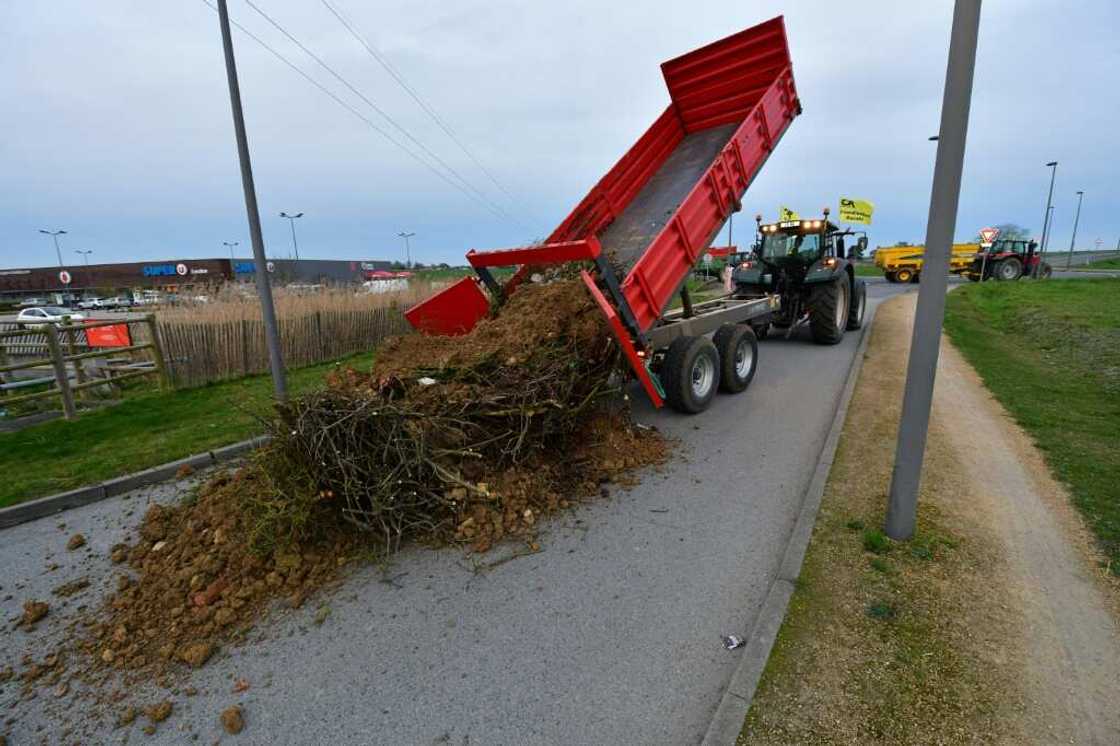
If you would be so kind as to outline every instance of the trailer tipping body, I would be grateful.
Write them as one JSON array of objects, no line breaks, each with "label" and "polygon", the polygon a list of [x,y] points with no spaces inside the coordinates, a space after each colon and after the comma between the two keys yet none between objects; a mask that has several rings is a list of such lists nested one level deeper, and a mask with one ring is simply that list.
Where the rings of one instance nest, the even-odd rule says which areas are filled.
[{"label": "trailer tipping body", "polygon": [[[583,280],[607,317],[634,371],[657,406],[662,399],[647,367],[658,342],[676,335],[657,332],[657,328],[681,321],[664,312],[729,216],[740,209],[743,195],[801,107],[796,92],[783,20],[780,16],[668,61],[661,68],[672,102],[641,137],[588,193],[542,245],[487,251],[471,250],[466,256],[485,287],[499,300],[513,291],[539,266],[573,261],[584,263]],[[490,303],[477,281],[468,278],[407,310],[406,317],[421,333],[460,334],[469,331],[486,313]],[[725,316],[759,315],[774,309],[774,299],[721,310]],[[519,269],[503,286],[496,281],[489,267],[519,265]]]}]

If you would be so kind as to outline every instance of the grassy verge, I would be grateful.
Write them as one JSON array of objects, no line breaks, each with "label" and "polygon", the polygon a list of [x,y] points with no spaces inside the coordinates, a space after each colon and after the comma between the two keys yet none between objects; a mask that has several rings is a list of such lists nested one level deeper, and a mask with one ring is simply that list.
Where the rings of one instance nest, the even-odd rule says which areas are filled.
[{"label": "grassy verge", "polygon": [[1115,486],[1120,483],[1120,338],[1120,279],[1055,280],[1043,283],[988,283],[964,287],[949,295],[945,327],[952,339],[998,399],[1024,429],[1032,435],[1054,474],[1069,486],[1074,501],[1101,542],[1115,573],[1120,574],[1120,497]]},{"label": "grassy verge", "polygon": [[1107,270],[1120,270],[1120,258],[1109,258],[1092,262],[1082,267],[1074,267],[1074,269]]},{"label": "grassy verge", "polygon": [[[843,743],[965,743],[1016,742],[1007,714],[1019,706],[1012,670],[1015,658],[1002,595],[991,591],[1001,561],[991,548],[996,542],[976,520],[968,492],[960,487],[948,436],[934,424],[928,443],[916,537],[904,544],[892,542],[882,532],[908,348],[910,320],[901,297],[881,306],[796,590],[739,739],[738,744]],[[1003,661],[993,657],[991,650],[1002,651]]]},{"label": "grassy verge", "polygon": [[[229,444],[257,435],[262,431],[259,417],[269,414],[272,384],[269,376],[256,376],[192,389],[168,392],[148,391],[129,396],[121,404],[81,415],[74,421],[55,420],[12,433],[0,433],[0,507],[114,477]],[[368,369],[373,357],[372,352],[337,362],[289,371],[289,390],[295,394],[322,384],[326,373],[342,365]]]},{"label": "grassy verge", "polygon": [[853,265],[856,276],[863,277],[882,277],[883,273],[881,269],[872,264],[857,263]]}]

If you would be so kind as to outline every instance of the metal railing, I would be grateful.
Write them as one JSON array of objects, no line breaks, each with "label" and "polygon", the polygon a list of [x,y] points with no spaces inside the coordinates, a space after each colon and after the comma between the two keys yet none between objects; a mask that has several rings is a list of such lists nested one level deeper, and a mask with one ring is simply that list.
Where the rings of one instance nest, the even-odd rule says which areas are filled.
[{"label": "metal railing", "polygon": [[[20,362],[0,364],[0,374],[51,366],[54,375],[37,380],[44,382],[54,381],[55,385],[52,389],[13,396],[0,396],[0,405],[5,406],[17,403],[59,396],[66,420],[76,417],[75,393],[143,376],[158,375],[161,388],[171,389],[162,346],[154,316],[147,314],[140,317],[132,316],[119,319],[60,324],[48,323],[33,329],[0,330],[0,342],[15,339],[45,336],[47,357]],[[76,342],[77,336],[91,329],[127,325],[131,329],[132,324],[142,324],[146,326],[148,341],[139,343],[78,352]],[[105,377],[87,377],[82,363],[89,360],[111,357],[148,350],[153,367],[133,369]],[[72,366],[74,383],[69,373]]]}]

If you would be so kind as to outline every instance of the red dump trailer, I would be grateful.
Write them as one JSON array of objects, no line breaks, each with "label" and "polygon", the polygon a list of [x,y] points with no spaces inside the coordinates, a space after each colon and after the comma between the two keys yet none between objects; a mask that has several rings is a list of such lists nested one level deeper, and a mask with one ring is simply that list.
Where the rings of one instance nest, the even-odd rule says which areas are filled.
[{"label": "red dump trailer", "polygon": [[[774,312],[777,297],[742,299],[729,296],[693,305],[684,286],[689,274],[731,214],[740,209],[743,195],[801,107],[795,88],[783,19],[778,17],[671,60],[661,65],[672,103],[540,246],[470,252],[466,256],[480,279],[466,278],[406,311],[406,318],[423,334],[463,334],[489,312],[491,298],[507,297],[539,267],[566,262],[583,263],[582,280],[603,312],[634,373],[653,403],[692,413],[707,408],[717,388],[730,392],[743,391],[753,376],[758,352],[749,322]],[[489,267],[520,266],[504,286],[496,281]],[[679,292],[684,307],[671,313],[666,310]]]}]

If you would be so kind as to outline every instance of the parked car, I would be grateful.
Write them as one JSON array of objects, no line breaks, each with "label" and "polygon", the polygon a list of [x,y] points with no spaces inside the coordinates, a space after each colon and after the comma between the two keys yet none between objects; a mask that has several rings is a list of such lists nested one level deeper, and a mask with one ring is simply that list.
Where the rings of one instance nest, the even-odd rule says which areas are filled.
[{"label": "parked car", "polygon": [[100,309],[106,307],[104,306],[105,300],[99,297],[92,297],[83,300],[78,303],[78,307],[85,310]]},{"label": "parked car", "polygon": [[128,308],[132,306],[132,301],[130,298],[123,296],[116,296],[103,301],[105,308]]},{"label": "parked car", "polygon": [[17,317],[17,325],[21,328],[33,328],[42,327],[48,324],[61,324],[64,320],[75,321],[82,321],[86,317],[82,314],[73,312],[65,308],[50,306],[30,308],[22,310]]},{"label": "parked car", "polygon": [[42,298],[26,298],[18,303],[18,307],[23,308],[47,305],[48,301]]}]

